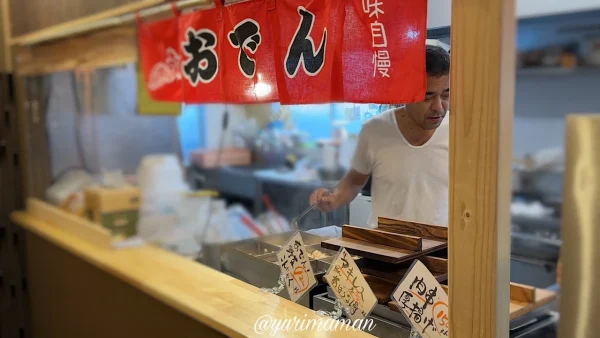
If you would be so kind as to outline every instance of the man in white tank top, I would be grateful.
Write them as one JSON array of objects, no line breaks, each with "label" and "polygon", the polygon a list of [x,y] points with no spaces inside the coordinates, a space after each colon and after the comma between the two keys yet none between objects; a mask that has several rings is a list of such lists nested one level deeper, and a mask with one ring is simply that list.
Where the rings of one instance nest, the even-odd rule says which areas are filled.
[{"label": "man in white tank top", "polygon": [[359,135],[356,149],[352,161],[351,168],[333,192],[323,188],[315,190],[310,197],[311,205],[319,200],[318,207],[321,211],[328,212],[351,202],[365,185],[369,177],[372,176],[372,213],[369,220],[369,226],[373,227],[377,226],[377,217],[387,217],[407,221],[435,225],[448,226],[448,158],[449,126],[447,114],[449,107],[449,76],[450,58],[447,50],[437,46],[426,46],[427,90],[423,101],[388,110],[373,118],[364,124]]}]

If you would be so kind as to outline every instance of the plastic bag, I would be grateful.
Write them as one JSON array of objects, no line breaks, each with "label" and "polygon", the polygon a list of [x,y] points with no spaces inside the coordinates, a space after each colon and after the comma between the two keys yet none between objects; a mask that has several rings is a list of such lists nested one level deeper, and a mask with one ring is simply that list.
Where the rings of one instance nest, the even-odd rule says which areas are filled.
[{"label": "plastic bag", "polygon": [[259,219],[263,226],[267,230],[269,234],[275,234],[284,232],[291,231],[291,227],[287,219],[276,213],[269,211],[260,215]]}]

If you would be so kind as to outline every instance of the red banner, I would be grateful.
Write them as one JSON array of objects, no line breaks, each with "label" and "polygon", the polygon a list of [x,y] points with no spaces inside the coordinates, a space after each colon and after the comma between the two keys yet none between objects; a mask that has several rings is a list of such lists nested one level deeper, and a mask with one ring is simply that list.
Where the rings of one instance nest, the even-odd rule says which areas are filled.
[{"label": "red banner", "polygon": [[226,7],[226,12],[224,18],[224,48],[228,48],[224,54],[224,62],[227,66],[223,70],[224,97],[225,102],[239,103],[270,102],[279,100],[276,72],[276,61],[274,57],[274,47],[271,28],[267,16],[269,10],[267,1],[248,1]]},{"label": "red banner", "polygon": [[336,78],[336,56],[339,55],[343,35],[344,11],[343,0],[331,0],[327,1],[317,0],[288,0],[277,2],[275,11],[271,12],[271,24],[278,28],[274,37],[277,53],[275,57],[277,61],[277,70],[281,75],[278,84],[281,102],[300,103],[321,103],[335,101],[337,92],[341,78]]},{"label": "red banner", "polygon": [[182,66],[184,103],[212,103],[223,102],[221,81],[223,68],[230,66],[224,64],[226,59],[223,53],[224,46],[223,33],[223,8],[219,6],[210,10],[196,11],[190,14],[182,16],[179,21],[179,38]]},{"label": "red banner", "polygon": [[[153,99],[201,103],[247,103],[279,101],[283,104],[302,104],[332,102],[378,103],[407,103],[422,100],[425,90],[426,0],[251,0],[223,7],[219,5],[214,9],[199,11],[173,19],[149,24],[140,24],[140,51],[147,87]],[[173,48],[177,49],[181,72],[166,72],[153,82],[152,72],[156,69],[173,69],[162,65],[173,65],[167,61]],[[174,27],[178,20],[178,29]]]},{"label": "red banner", "polygon": [[341,73],[338,78],[343,87],[341,99],[351,98],[353,103],[409,103],[423,100],[426,86],[425,53],[427,1],[399,0],[345,0],[346,12],[343,42],[341,50]]},{"label": "red banner", "polygon": [[183,101],[184,97],[182,91],[182,78],[180,64],[180,59],[178,27],[178,13],[174,12],[176,14],[173,18],[149,23],[144,23],[138,19],[138,45],[141,65],[147,89],[152,99],[159,101]]}]

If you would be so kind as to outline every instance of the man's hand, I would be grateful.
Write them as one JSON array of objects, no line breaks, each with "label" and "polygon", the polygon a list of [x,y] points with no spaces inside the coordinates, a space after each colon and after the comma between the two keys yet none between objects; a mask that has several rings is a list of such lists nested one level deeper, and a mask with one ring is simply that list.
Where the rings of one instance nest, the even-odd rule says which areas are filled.
[{"label": "man's hand", "polygon": [[309,200],[311,205],[312,205],[318,202],[316,208],[323,212],[329,212],[334,210],[339,206],[336,202],[336,196],[330,190],[323,188],[319,188],[314,191],[311,195]]},{"label": "man's hand", "polygon": [[357,195],[364,186],[368,179],[369,175],[362,174],[352,169],[351,169],[336,186],[334,192],[324,188],[316,189],[311,195],[309,200],[311,205],[318,203],[316,207],[323,212],[329,212],[334,210],[351,202]]}]

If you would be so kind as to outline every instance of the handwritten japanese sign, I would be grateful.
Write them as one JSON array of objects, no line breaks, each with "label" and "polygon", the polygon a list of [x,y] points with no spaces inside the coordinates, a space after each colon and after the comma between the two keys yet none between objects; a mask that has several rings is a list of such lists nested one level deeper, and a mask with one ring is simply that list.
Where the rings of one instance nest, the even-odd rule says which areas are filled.
[{"label": "handwritten japanese sign", "polygon": [[298,231],[289,241],[284,244],[282,248],[277,254],[277,260],[281,268],[282,275],[285,275],[284,282],[285,286],[290,296],[290,300],[295,302],[311,289],[316,284],[316,280],[310,264],[308,253],[306,250],[300,233]]},{"label": "handwritten japanese sign", "polygon": [[400,309],[411,323],[414,329],[425,338],[433,338],[448,337],[449,333],[448,296],[431,273],[422,262],[415,260],[409,271],[405,276],[391,297],[397,302]]},{"label": "handwritten japanese sign", "polygon": [[375,295],[367,283],[358,267],[348,252],[343,247],[333,261],[329,271],[325,274],[324,278],[330,286],[338,299],[342,302],[347,313],[351,320],[365,319],[377,304],[377,300]]}]

